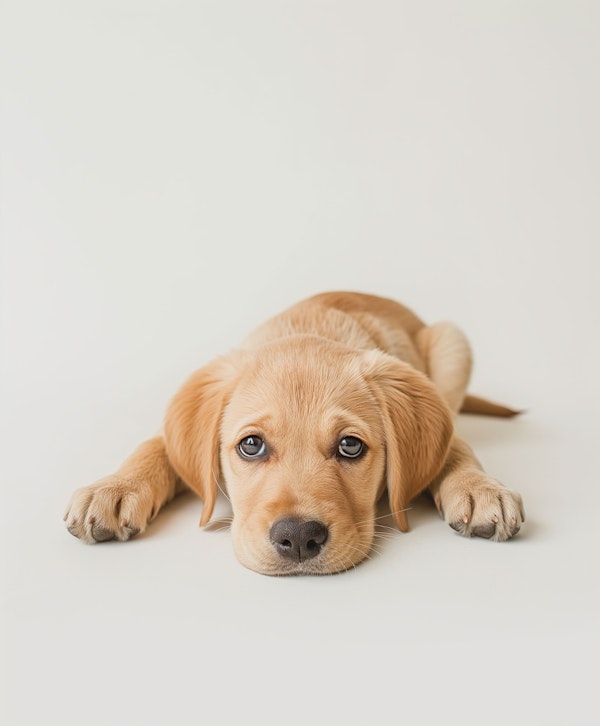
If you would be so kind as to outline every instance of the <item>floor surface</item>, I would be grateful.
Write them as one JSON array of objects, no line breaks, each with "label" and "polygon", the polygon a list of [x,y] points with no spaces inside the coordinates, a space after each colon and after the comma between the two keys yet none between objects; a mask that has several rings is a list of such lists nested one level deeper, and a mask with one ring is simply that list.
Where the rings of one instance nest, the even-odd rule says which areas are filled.
[{"label": "floor surface", "polygon": [[[600,502],[595,456],[600,434],[598,240],[600,13],[591,3],[266,3],[59,3],[5,3],[1,14],[2,94],[1,286],[2,688],[0,721],[7,726],[228,726],[539,725],[597,723],[596,691],[600,620],[597,520]],[[528,520],[520,534],[507,544],[460,537],[440,520],[428,499],[413,503],[409,533],[389,532],[367,561],[344,575],[271,579],[244,569],[234,557],[227,527],[198,528],[202,503],[189,493],[176,500],[133,542],[86,546],[67,534],[61,515],[72,491],[114,470],[140,441],[156,432],[170,396],[193,369],[233,346],[254,325],[304,296],[326,289],[353,289],[396,297],[429,321],[451,318],[467,331],[476,354],[472,390],[526,410],[512,421],[462,415],[456,424],[490,472],[523,495]],[[220,501],[216,517],[227,516],[228,503]]]}]

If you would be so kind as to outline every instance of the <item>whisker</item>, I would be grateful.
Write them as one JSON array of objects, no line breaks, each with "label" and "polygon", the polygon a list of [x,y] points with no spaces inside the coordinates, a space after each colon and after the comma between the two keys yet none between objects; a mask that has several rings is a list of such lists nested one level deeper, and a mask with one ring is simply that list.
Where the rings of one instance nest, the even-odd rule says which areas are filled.
[{"label": "whisker", "polygon": [[232,517],[223,517],[212,520],[204,527],[205,531],[219,531],[223,530],[230,529],[233,519]]},{"label": "whisker", "polygon": [[381,515],[382,516],[375,518],[378,519],[384,519],[384,518],[392,516],[392,517],[396,514],[405,512],[409,511],[413,509],[412,505],[411,507],[407,507],[399,510],[392,511],[387,514]]},{"label": "whisker", "polygon": [[336,557],[335,560],[339,569],[336,570],[337,574],[349,570],[349,565],[356,570],[356,564],[349,557],[349,564],[345,562],[345,561],[338,557]]},{"label": "whisker", "polygon": [[377,523],[376,525],[375,523],[374,531],[379,531],[386,530],[390,532],[397,533],[399,531],[397,527],[393,527]]},{"label": "whisker", "polygon": [[382,541],[394,541],[396,538],[396,536],[391,534],[385,533],[374,533],[374,537],[372,538]]},{"label": "whisker", "polygon": [[[373,529],[372,534],[373,538],[376,538],[380,540],[391,540],[396,538],[399,533],[398,529],[394,527],[389,527],[380,523],[376,523]],[[361,532],[370,523],[366,522],[356,527]]]},{"label": "whisker", "polygon": [[[373,532],[381,533],[385,532],[393,536],[397,535],[399,531],[397,527],[392,527],[378,523],[374,523]],[[361,532],[367,527],[369,526],[370,522],[366,522],[360,525],[356,525],[358,530]]]},{"label": "whisker", "polygon": [[365,558],[368,559],[372,559],[368,552],[364,552],[363,550],[358,548],[351,545],[347,546],[356,551],[360,554]]},{"label": "whisker", "polygon": [[[334,572],[328,574],[337,574],[349,570],[349,565],[342,560],[339,556],[336,555],[331,558],[330,562],[332,567],[336,568]],[[355,567],[355,565],[350,558],[350,565]]]},{"label": "whisker", "polygon": [[392,516],[398,513],[404,512],[408,511],[412,509],[412,507],[406,507],[406,508],[392,512],[376,517],[370,519],[354,523],[357,525],[362,524],[366,522],[372,522]]},{"label": "whisker", "polygon": [[372,545],[373,547],[377,546],[382,550],[384,549],[387,542],[392,540],[392,537],[388,536],[382,535],[375,533],[373,537],[373,541]]},{"label": "whisker", "polygon": [[214,470],[212,472],[213,478],[217,487],[219,490],[231,505],[231,501],[229,497],[225,492],[221,486],[215,473]]},{"label": "whisker", "polygon": [[[358,564],[354,562],[350,556],[349,558],[348,557],[349,561],[353,569],[356,569],[357,565]],[[340,558],[338,558],[339,562],[343,566],[344,570],[348,570],[348,567],[344,561]]]}]

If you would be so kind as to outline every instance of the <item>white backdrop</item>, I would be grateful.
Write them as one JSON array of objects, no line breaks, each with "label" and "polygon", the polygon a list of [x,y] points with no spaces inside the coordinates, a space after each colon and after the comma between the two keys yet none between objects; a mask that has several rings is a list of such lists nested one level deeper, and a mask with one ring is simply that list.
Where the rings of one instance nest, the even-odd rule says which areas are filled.
[{"label": "white backdrop", "polygon": [[[537,724],[594,723],[596,682],[586,664],[599,644],[596,520],[600,498],[593,459],[598,442],[599,366],[600,5],[584,1],[398,2],[254,2],[6,0],[1,11],[1,310],[3,614],[3,722],[10,726],[252,724]],[[462,418],[458,424],[492,473],[523,493],[529,522],[516,540],[504,545],[454,536],[425,502],[415,505],[411,534],[397,536],[357,570],[331,578],[269,579],[244,570],[234,559],[227,532],[198,531],[200,503],[189,494],[172,504],[143,537],[124,545],[85,546],[65,533],[61,517],[71,491],[106,474],[159,425],[167,400],[191,370],[231,347],[258,322],[304,296],[327,289],[353,289],[396,297],[428,320],[453,319],[469,334],[476,353],[473,391],[528,409],[516,422]]]}]

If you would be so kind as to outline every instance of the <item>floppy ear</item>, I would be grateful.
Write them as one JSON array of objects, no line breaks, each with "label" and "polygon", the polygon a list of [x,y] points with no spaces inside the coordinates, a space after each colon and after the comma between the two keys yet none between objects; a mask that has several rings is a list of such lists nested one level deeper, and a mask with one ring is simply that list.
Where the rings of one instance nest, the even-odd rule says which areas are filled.
[{"label": "floppy ear", "polygon": [[382,414],[386,444],[386,472],[388,493],[393,516],[400,530],[408,531],[408,522],[404,510],[412,499],[426,488],[440,471],[445,462],[453,432],[452,414],[432,383],[427,377],[399,359],[377,351],[365,353],[367,364],[365,376],[379,404]]},{"label": "floppy ear", "polygon": [[195,372],[184,384],[172,400],[167,410],[164,429],[167,455],[172,466],[181,479],[200,496],[203,502],[203,508],[200,525],[204,525],[209,521],[213,511],[217,493],[217,484],[220,478],[219,429],[223,410],[233,390],[237,377],[237,369],[231,357],[221,357]]}]

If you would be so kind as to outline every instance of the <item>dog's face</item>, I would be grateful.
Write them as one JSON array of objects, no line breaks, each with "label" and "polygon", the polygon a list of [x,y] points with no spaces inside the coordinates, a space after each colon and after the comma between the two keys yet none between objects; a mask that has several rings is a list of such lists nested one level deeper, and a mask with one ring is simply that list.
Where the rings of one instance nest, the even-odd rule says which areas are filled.
[{"label": "dog's face", "polygon": [[232,535],[236,555],[243,565],[264,574],[328,574],[348,569],[367,557],[373,543],[376,502],[387,487],[399,527],[407,528],[403,510],[414,495],[428,484],[442,466],[453,429],[449,412],[427,379],[406,365],[379,352],[360,352],[321,338],[304,336],[293,339],[283,339],[251,353],[244,352],[219,361],[194,375],[175,398],[168,412],[165,430],[169,458],[180,475],[204,500],[203,522],[208,520],[214,503],[217,477],[226,485],[233,509]]},{"label": "dog's face", "polygon": [[270,574],[301,573],[328,573],[346,569],[362,560],[370,552],[373,536],[375,503],[382,490],[385,467],[385,440],[382,420],[375,397],[360,375],[359,361],[344,348],[314,340],[301,340],[290,346],[289,342],[270,346],[268,355],[259,355],[243,373],[225,409],[221,427],[221,465],[234,513],[232,532],[234,547],[239,560],[251,569]]}]

